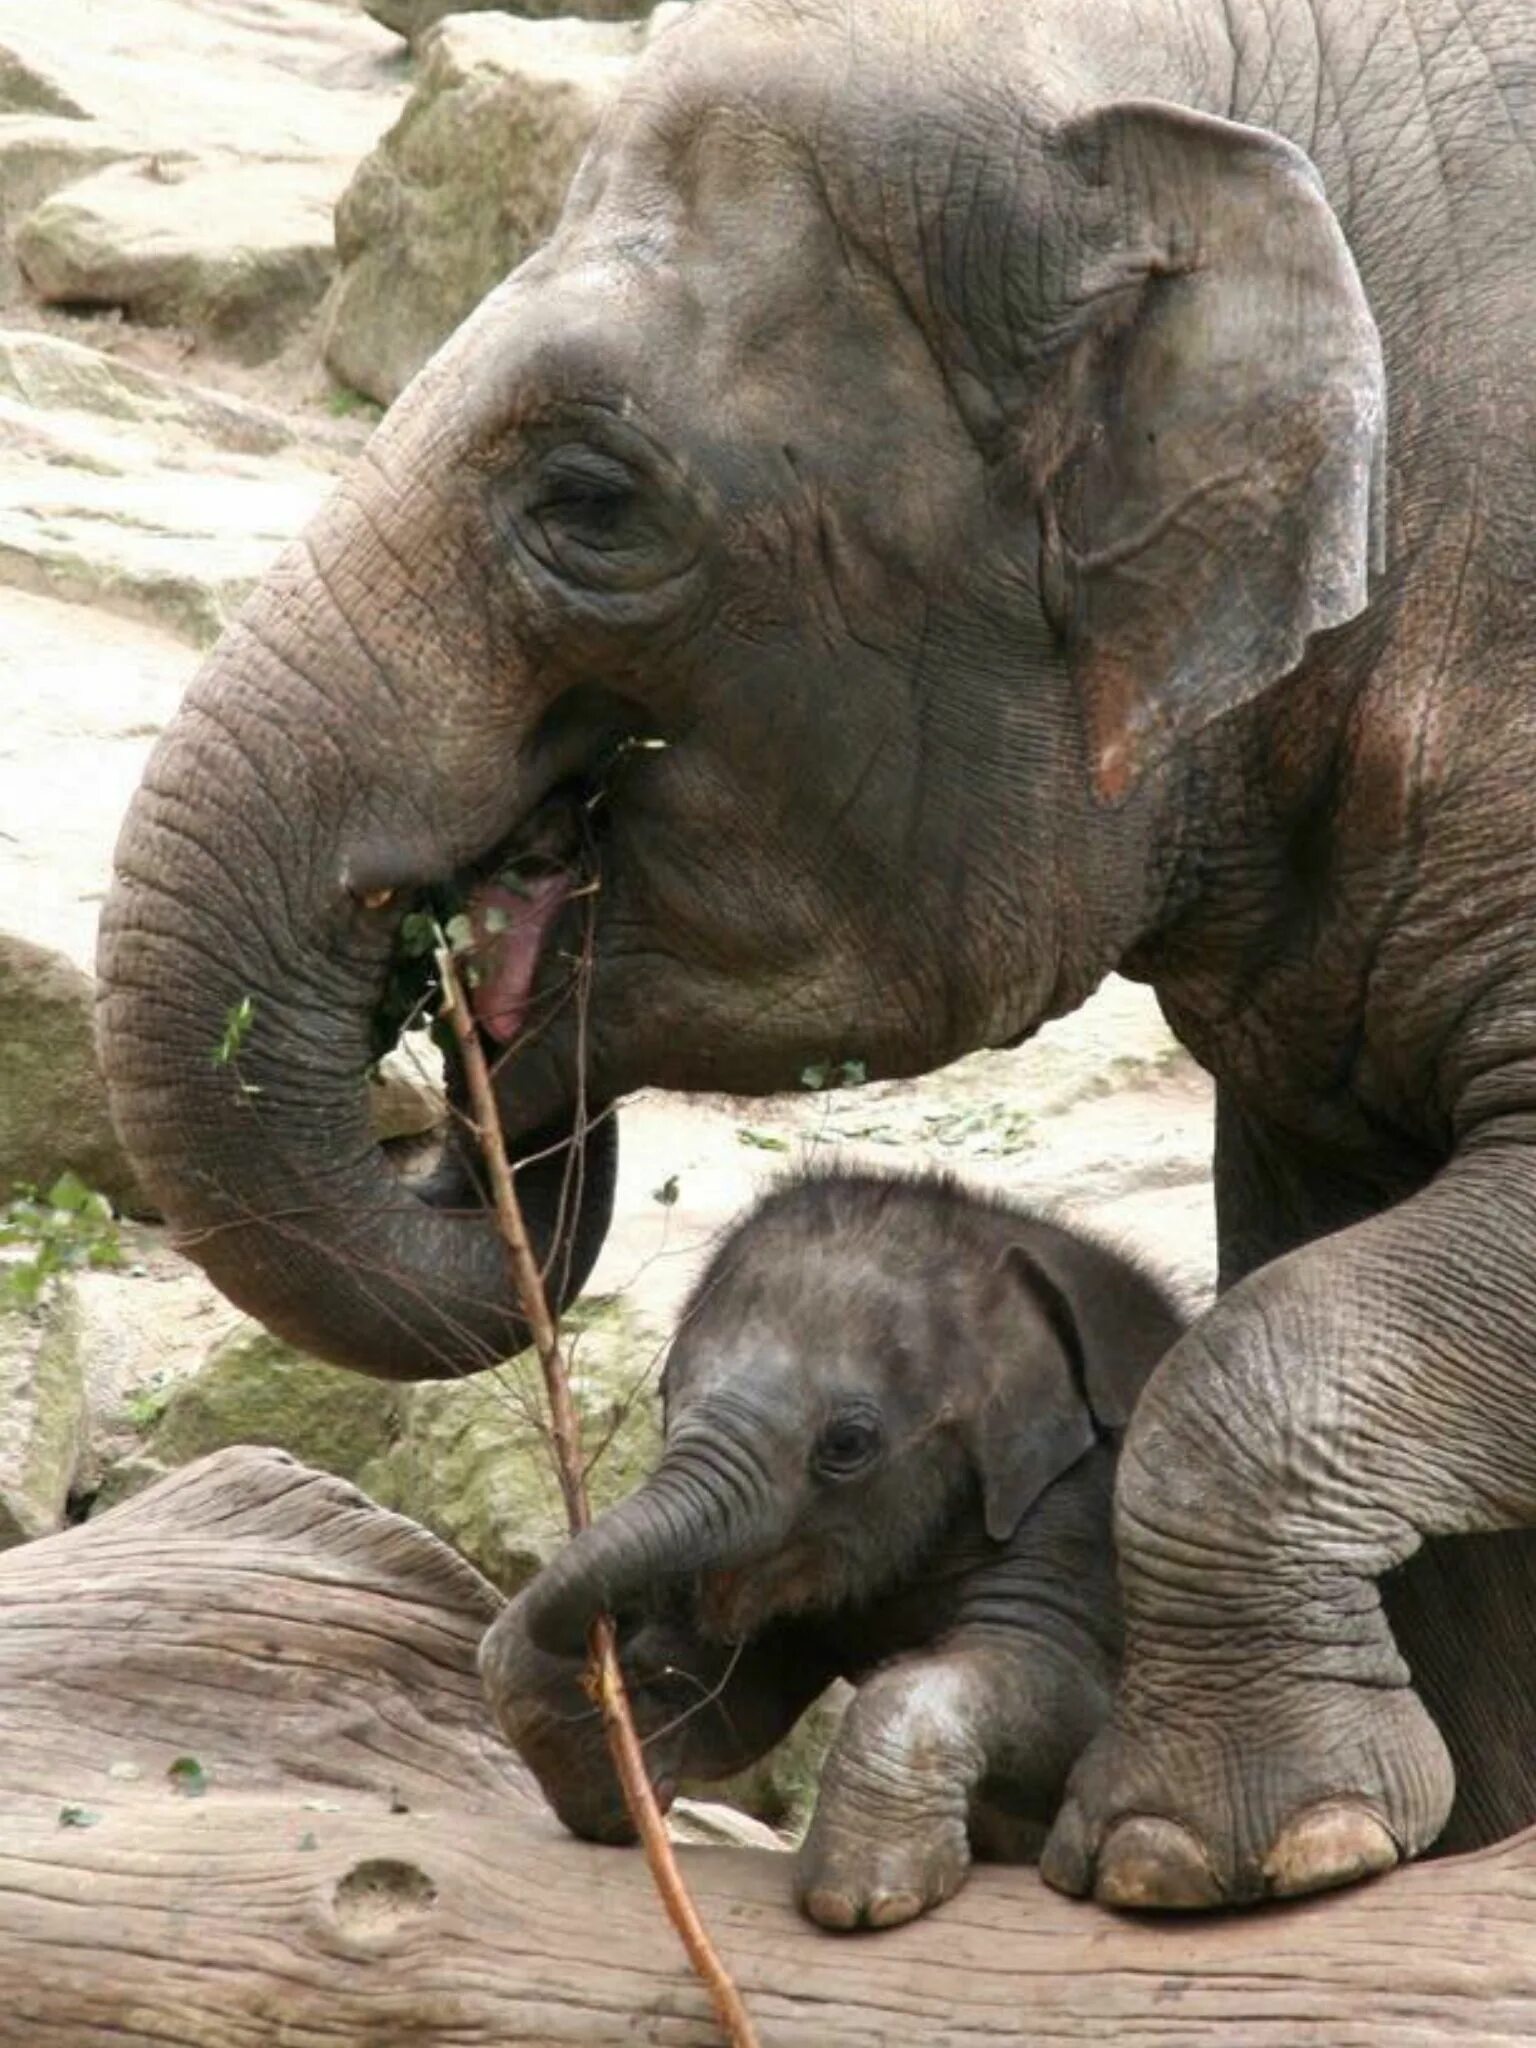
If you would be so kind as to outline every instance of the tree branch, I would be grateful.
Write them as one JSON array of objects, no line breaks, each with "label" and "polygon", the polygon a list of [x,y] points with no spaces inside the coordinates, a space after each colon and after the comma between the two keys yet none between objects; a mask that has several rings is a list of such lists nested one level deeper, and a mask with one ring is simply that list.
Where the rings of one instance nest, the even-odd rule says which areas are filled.
[{"label": "tree branch", "polygon": [[[520,1206],[485,1057],[450,948],[445,943],[437,952],[445,1015],[455,1032],[464,1068],[477,1137],[488,1171],[496,1219],[505,1245],[519,1307],[531,1333],[545,1382],[559,1482],[572,1535],[590,1525],[579,1417],[572,1398],[559,1335]],[[650,1780],[623,1681],[612,1618],[603,1614],[594,1621],[588,1638],[592,1661],[587,1686],[601,1709],[610,1751],[628,1810],[639,1834],[655,1886],[693,1968],[706,1987],[731,2048],[759,2048],[753,2022],[702,1921],[680,1871]]]}]

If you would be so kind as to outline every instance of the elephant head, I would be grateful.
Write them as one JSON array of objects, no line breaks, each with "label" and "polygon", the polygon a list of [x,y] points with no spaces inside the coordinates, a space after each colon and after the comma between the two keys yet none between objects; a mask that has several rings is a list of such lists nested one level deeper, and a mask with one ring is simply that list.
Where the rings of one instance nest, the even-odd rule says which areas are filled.
[{"label": "elephant head", "polygon": [[[217,1281],[254,1313],[322,1355],[385,1374],[472,1370],[518,1340],[500,1249],[465,1174],[424,1200],[382,1168],[359,1109],[372,1029],[403,931],[427,904],[462,909],[481,948],[480,1029],[495,1051],[506,1126],[524,1155],[559,1146],[583,1115],[640,1085],[769,1092],[828,1054],[894,1077],[1021,1036],[1077,1002],[1173,910],[1193,868],[1171,823],[1203,731],[1297,664],[1311,635],[1364,605],[1381,443],[1382,369],[1376,334],[1344,239],[1307,160],[1280,138],[1164,103],[1115,99],[1115,51],[1090,48],[1096,9],[979,5],[963,34],[936,4],[711,0],[658,39],[599,133],[552,242],[492,295],[401,399],[328,509],[282,560],[214,653],[156,753],[123,830],[101,947],[103,1059],[118,1123],[146,1186]],[[555,1157],[526,1192],[546,1249],[575,1286],[602,1234],[613,1141],[605,1124],[580,1176]],[[239,1063],[213,1063],[231,1013],[250,1019]],[[1170,98],[1190,74],[1170,55]]]},{"label": "elephant head", "polygon": [[[646,1484],[580,1536],[526,1589],[505,1629],[548,1653],[578,1653],[591,1620],[693,1579],[700,1622],[720,1639],[745,1641],[770,1624],[865,1605],[907,1578],[967,1504],[978,1500],[987,1535],[1003,1543],[1047,1487],[1102,1439],[1124,1428],[1142,1382],[1181,1328],[1177,1314],[1153,1283],[1109,1251],[1017,1209],[976,1199],[946,1180],[834,1175],[788,1181],[725,1239],[686,1307],[664,1374],[666,1441],[661,1463]],[[496,1663],[495,1629],[484,1654]]]}]

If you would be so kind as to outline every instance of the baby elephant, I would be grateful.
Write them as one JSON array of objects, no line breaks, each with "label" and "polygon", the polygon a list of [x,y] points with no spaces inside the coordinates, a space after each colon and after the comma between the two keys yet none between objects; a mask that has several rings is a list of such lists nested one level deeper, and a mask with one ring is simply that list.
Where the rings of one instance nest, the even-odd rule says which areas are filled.
[{"label": "baby elephant", "polygon": [[652,1778],[665,1805],[681,1780],[726,1777],[766,1752],[836,1675],[859,1686],[824,1769],[815,1817],[799,1857],[797,1891],[806,1913],[827,1927],[886,1926],[914,1917],[956,1891],[974,1852],[1020,1860],[1035,1856],[1071,1765],[1106,1713],[1120,1648],[1110,1522],[1116,1444],[1142,1383],[1182,1325],[1163,1290],[1124,1258],[1055,1224],[942,1179],[836,1175],[794,1179],[775,1190],[721,1245],[688,1304],[663,1377],[666,1452],[648,1483],[571,1544],[502,1614],[482,1648],[482,1672],[503,1728],[573,1832],[607,1842],[632,1839],[596,1717],[580,1682],[586,1627],[601,1610],[614,1613]]}]

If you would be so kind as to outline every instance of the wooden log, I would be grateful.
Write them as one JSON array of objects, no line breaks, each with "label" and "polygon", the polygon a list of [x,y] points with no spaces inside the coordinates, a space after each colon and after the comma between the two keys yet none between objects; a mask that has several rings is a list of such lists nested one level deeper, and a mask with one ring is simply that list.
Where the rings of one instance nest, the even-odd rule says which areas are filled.
[{"label": "wooden log", "polygon": [[[240,1450],[209,1458],[92,1525],[0,1556],[0,2041],[8,2048],[620,2048],[703,2048],[714,2039],[706,2004],[658,1910],[640,1857],[566,1839],[498,1743],[481,1706],[472,1650],[497,1601],[488,1585],[422,1531],[276,1453]],[[1051,1896],[1029,1871],[982,1869],[952,1904],[914,1927],[848,1939],[817,1932],[794,1914],[782,1859],[733,1849],[686,1851],[689,1875],[770,2048],[994,2048],[1000,2043],[1118,2043],[1120,2048],[1430,2048],[1536,2040],[1536,1832],[1490,1849],[1417,1867],[1340,1896],[1239,1917],[1134,1923]]]}]

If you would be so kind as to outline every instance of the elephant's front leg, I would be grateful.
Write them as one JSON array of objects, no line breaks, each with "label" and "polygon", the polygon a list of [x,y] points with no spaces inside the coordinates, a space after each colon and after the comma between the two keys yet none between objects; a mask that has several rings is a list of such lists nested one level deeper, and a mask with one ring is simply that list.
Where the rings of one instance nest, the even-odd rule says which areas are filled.
[{"label": "elephant's front leg", "polygon": [[1536,1319],[1536,1160],[1525,1145],[1488,1137],[1407,1202],[1264,1267],[1236,1288],[1164,1360],[1138,1408],[1120,1466],[1116,1522],[1127,1633],[1125,1673],[1110,1722],[1078,1764],[1041,1866],[1054,1885],[1123,1906],[1194,1907],[1296,1894],[1348,1883],[1425,1849],[1445,1822],[1455,1786],[1446,1748],[1415,1695],[1384,1618],[1375,1579],[1412,1554],[1425,1536],[1494,1529],[1536,1520],[1536,1432],[1532,1396]]},{"label": "elephant's front leg", "polygon": [[799,1853],[796,1891],[806,1914],[828,1928],[886,1927],[910,1920],[951,1896],[965,1880],[971,1860],[969,1823],[978,1792],[990,1782],[1006,1781],[1010,1806],[1044,1824],[1053,1813],[1069,1768],[1107,1708],[1110,1670],[1102,1649],[1085,1640],[1081,1652],[1013,1629],[961,1630],[931,1651],[885,1665],[860,1687],[823,1769],[815,1817]]}]

